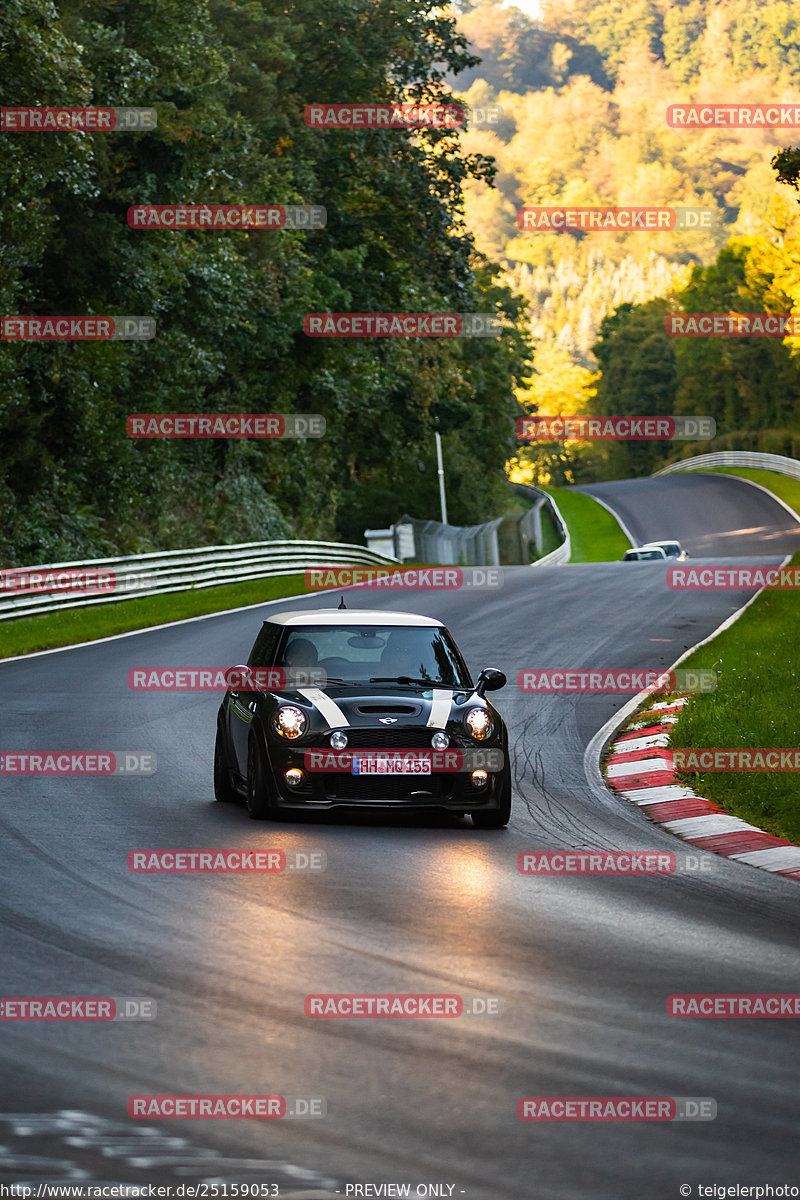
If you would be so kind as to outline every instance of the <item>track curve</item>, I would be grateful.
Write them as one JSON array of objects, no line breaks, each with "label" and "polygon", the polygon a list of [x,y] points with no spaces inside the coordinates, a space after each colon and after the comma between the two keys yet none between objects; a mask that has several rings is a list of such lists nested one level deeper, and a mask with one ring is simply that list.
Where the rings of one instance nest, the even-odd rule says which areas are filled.
[{"label": "track curve", "polygon": [[[281,1195],[344,1194],[344,1182],[446,1184],[470,1200],[674,1198],[681,1183],[791,1183],[798,1120],[796,1021],[677,1021],[665,1015],[672,992],[792,992],[799,959],[798,884],[712,856],[708,872],[668,877],[524,878],[517,872],[517,853],[534,848],[676,849],[675,841],[620,799],[599,805],[583,776],[582,749],[626,697],[530,696],[516,689],[517,672],[526,667],[666,666],[739,607],[747,593],[670,592],[661,563],[612,564],[505,570],[505,585],[494,592],[365,593],[363,606],[426,612],[447,621],[472,668],[499,666],[511,680],[495,701],[509,724],[516,781],[513,821],[506,832],[479,832],[457,818],[343,815],[272,826],[248,821],[243,810],[213,803],[210,766],[218,696],[131,693],[125,677],[130,666],[224,666],[243,661],[263,613],[256,607],[70,650],[2,663],[3,749],[135,749],[156,751],[159,771],[148,779],[0,779],[5,856],[0,891],[5,995],[153,996],[159,1004],[157,1021],[114,1025],[1,1023],[6,1114],[74,1111],[84,1142],[41,1124],[26,1135],[2,1118],[0,1140],[13,1154],[50,1155],[97,1179],[175,1182],[207,1175],[220,1156],[261,1162],[250,1177],[281,1180]],[[692,475],[593,487],[642,537],[677,536],[695,556],[767,555],[772,563],[800,541],[784,510],[755,489],[718,477]],[[187,1139],[184,1148],[156,1147],[149,1166],[133,1166],[130,1138],[91,1119],[136,1126],[124,1114],[132,1093],[261,1093],[325,1096],[329,1115],[322,1121],[147,1122],[155,1131]],[[125,864],[130,848],[183,846],[323,849],[329,866],[322,876],[132,876]],[[712,1123],[532,1124],[517,1120],[516,1101],[526,1095],[712,1096],[720,1111]],[[305,994],[319,992],[476,992],[503,998],[502,1016],[451,1021],[310,1021],[302,1012]],[[339,603],[325,595],[262,607],[305,608]],[[21,1169],[0,1161],[0,1180],[19,1179]]]}]

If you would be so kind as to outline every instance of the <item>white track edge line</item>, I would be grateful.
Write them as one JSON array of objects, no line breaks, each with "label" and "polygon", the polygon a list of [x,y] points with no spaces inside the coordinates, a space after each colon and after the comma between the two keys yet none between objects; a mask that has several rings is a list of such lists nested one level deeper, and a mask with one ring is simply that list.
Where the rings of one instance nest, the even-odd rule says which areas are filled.
[{"label": "white track edge line", "polygon": [[[630,542],[631,548],[635,547],[637,544],[631,532],[625,523],[619,515],[609,504],[592,493],[588,492],[581,493],[588,496],[603,507],[615,518],[623,532]],[[577,486],[574,490],[580,490]]]},{"label": "white track edge line", "polygon": [[179,625],[250,610],[297,599],[304,599],[311,595],[323,595],[346,590],[343,586],[330,589],[301,593],[275,599],[194,616],[156,625],[150,625],[134,630],[127,631],[97,639],[42,650],[0,659],[0,668],[7,663],[30,659],[45,655],[79,649]]},{"label": "white track edge line", "polygon": [[[584,751],[584,773],[590,788],[596,798],[619,815],[620,810],[630,810],[632,814],[639,811],[637,806],[619,796],[605,784],[600,765],[603,750],[616,731],[652,693],[646,688],[628,701],[595,733]],[[765,590],[764,585],[748,601],[728,617],[710,634],[686,650],[667,670],[673,670],[696,650],[712,641],[722,632],[734,624]],[[786,554],[780,564],[780,570],[788,563],[792,555]]]}]

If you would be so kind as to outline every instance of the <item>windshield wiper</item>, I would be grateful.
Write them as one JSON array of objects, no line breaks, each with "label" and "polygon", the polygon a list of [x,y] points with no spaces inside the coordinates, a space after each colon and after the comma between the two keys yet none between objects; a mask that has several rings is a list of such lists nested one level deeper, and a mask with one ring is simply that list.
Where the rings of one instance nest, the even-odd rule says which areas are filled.
[{"label": "windshield wiper", "polygon": [[429,687],[436,687],[449,686],[439,682],[427,679],[414,678],[406,675],[391,677],[371,677],[369,683],[377,683],[381,682],[396,683],[403,685],[409,685]]}]

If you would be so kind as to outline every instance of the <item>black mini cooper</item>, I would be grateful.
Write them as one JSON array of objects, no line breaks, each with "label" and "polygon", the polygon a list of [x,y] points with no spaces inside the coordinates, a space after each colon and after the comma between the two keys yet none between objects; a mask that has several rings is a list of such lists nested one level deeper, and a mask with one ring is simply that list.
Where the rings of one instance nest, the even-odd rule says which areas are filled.
[{"label": "black mini cooper", "polygon": [[476,684],[448,630],[438,620],[409,613],[328,609],[277,613],[265,620],[246,664],[228,672],[230,686],[219,709],[214,761],[214,789],[217,800],[230,801],[243,795],[251,818],[278,819],[283,811],[325,810],[340,806],[384,806],[443,809],[458,815],[469,814],[477,828],[496,829],[508,825],[511,808],[511,782],[506,724],[484,694],[505,686],[507,676],[493,668],[482,670]]}]

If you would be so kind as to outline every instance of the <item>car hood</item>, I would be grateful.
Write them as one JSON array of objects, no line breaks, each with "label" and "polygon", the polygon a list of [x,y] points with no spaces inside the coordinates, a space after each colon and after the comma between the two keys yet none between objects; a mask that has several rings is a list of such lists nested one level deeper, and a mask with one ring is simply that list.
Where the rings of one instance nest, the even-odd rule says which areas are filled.
[{"label": "car hood", "polygon": [[445,728],[448,722],[471,706],[487,706],[486,702],[474,694],[474,688],[457,689],[432,685],[428,689],[386,685],[331,685],[324,688],[305,687],[283,692],[276,698],[280,701],[300,704],[305,710],[312,709],[313,724],[317,729],[353,727],[372,728],[385,726],[387,730],[401,726],[428,726],[432,728]]}]

